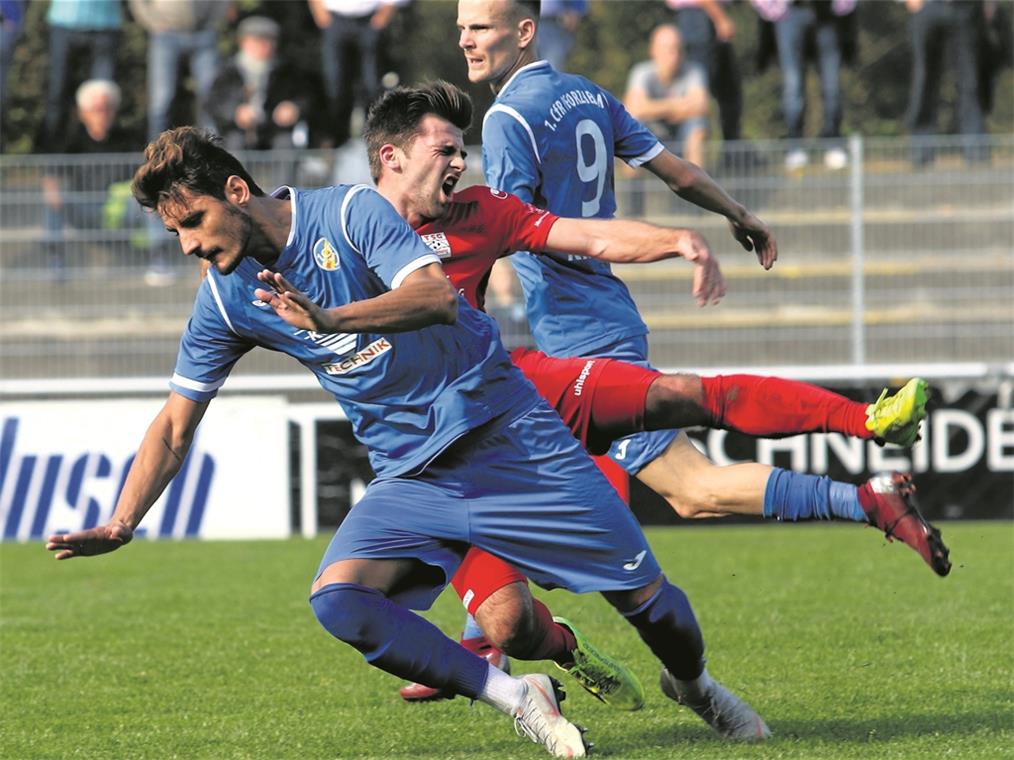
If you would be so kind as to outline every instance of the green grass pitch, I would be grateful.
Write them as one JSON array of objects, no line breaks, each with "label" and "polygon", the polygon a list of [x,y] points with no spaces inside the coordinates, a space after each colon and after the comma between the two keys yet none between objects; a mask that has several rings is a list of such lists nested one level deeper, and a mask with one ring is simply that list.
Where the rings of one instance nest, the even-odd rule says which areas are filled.
[{"label": "green grass pitch", "polygon": [[[541,748],[514,734],[510,720],[484,705],[470,706],[464,698],[430,705],[405,705],[396,696],[397,680],[366,665],[355,651],[333,640],[318,626],[305,599],[310,580],[327,539],[314,541],[137,543],[106,557],[54,562],[38,544],[0,546],[0,694],[0,755],[6,758],[548,758]],[[540,594],[555,612],[573,619],[595,643],[629,663],[648,688],[647,705],[637,713],[617,713],[595,701],[548,663],[516,663],[515,672],[550,669],[569,687],[564,709],[573,720],[587,726],[599,758],[1014,758],[1014,524],[997,522],[943,524],[955,565],[950,578],[938,579],[906,546],[886,543],[877,531],[850,525],[695,526],[651,529],[648,536],[670,578],[688,590],[704,630],[712,674],[749,700],[768,722],[776,737],[762,746],[725,745],[693,714],[662,697],[657,686],[658,666],[630,627],[596,595]],[[462,620],[456,597],[445,592],[429,617],[456,635]]]}]

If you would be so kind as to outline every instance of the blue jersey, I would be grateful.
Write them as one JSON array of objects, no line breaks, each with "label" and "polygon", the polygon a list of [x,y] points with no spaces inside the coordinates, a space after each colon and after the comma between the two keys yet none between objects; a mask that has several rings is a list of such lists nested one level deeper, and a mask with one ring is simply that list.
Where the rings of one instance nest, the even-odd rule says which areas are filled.
[{"label": "blue jersey", "polygon": [[[657,138],[627,112],[614,96],[583,77],[557,71],[541,60],[519,69],[502,89],[483,121],[482,150],[485,179],[490,187],[506,191],[562,217],[611,218],[616,210],[614,191],[614,156],[638,167],[664,151]],[[574,356],[602,350],[613,344],[648,333],[625,284],[614,275],[607,263],[580,256],[518,254],[511,259],[523,287],[531,330],[539,348],[552,356]]]},{"label": "blue jersey", "polygon": [[[213,398],[239,357],[256,345],[289,354],[307,367],[342,406],[358,439],[368,447],[371,464],[379,477],[415,474],[459,436],[492,419],[512,411],[522,412],[539,402],[533,388],[509,360],[494,322],[459,298],[457,324],[431,326],[415,331],[387,334],[321,334],[289,326],[253,294],[262,265],[249,256],[227,277],[211,269],[198,291],[193,314],[184,330],[171,389],[197,402]],[[367,186],[338,186],[308,192],[282,188],[277,196],[291,198],[292,220],[289,239],[273,267],[323,309],[376,297],[398,286],[411,272],[439,260],[385,199]]]}]

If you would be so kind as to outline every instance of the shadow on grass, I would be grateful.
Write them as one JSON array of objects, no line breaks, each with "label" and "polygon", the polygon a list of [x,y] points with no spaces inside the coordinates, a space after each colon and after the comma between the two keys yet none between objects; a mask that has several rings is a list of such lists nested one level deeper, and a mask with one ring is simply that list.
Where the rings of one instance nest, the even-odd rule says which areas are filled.
[{"label": "shadow on grass", "polygon": [[[921,714],[887,715],[881,717],[849,720],[816,719],[781,721],[771,728],[783,737],[804,739],[815,738],[854,741],[867,741],[874,738],[878,740],[915,737],[934,734],[960,735],[976,733],[984,730],[1007,731],[1014,730],[1011,712],[998,705],[995,709],[946,714],[935,713]],[[1013,695],[1007,695],[1009,701]]]},{"label": "shadow on grass", "polygon": [[[771,741],[777,744],[780,740],[825,741],[863,743],[943,734],[957,736],[989,731],[998,733],[1014,731],[1014,723],[1010,710],[1002,707],[1003,702],[1010,703],[1014,693],[996,693],[997,705],[995,709],[946,714],[934,713],[921,714],[885,715],[878,717],[847,719],[817,718],[802,720],[777,720],[769,723],[773,736]],[[723,741],[702,724],[689,727],[682,725],[657,728],[639,733],[645,746],[669,743],[676,746]],[[610,755],[607,747],[596,747],[596,755]]]}]

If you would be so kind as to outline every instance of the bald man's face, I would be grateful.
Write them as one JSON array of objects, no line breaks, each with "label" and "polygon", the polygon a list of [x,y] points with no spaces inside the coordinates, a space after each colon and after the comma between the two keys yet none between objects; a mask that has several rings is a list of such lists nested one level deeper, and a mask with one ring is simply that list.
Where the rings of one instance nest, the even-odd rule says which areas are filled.
[{"label": "bald man's face", "polygon": [[678,71],[681,61],[681,41],[678,33],[674,28],[664,27],[656,30],[652,36],[650,48],[650,56],[660,77],[667,79],[674,77]]},{"label": "bald man's face", "polygon": [[459,46],[462,50],[468,67],[468,79],[474,83],[488,82],[495,83],[504,78],[516,64],[523,52],[519,43],[518,24],[510,10],[509,0],[460,0],[458,7],[457,25],[459,32]]}]

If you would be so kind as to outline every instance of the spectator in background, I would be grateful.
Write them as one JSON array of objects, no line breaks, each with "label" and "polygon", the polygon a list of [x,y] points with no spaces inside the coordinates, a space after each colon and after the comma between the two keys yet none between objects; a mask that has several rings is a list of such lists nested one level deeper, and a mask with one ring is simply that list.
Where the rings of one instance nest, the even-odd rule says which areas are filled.
[{"label": "spectator in background", "polygon": [[23,28],[25,7],[22,0],[0,0],[0,117],[5,113],[7,93],[7,79],[13,57],[14,48]]},{"label": "spectator in background", "polygon": [[623,104],[633,117],[646,123],[661,141],[670,145],[674,152],[698,166],[703,166],[704,143],[707,132],[709,103],[704,72],[701,67],[684,59],[681,49],[680,33],[673,24],[658,25],[651,33],[649,48],[650,60],[636,64],[630,72]]},{"label": "spectator in background", "polygon": [[[983,3],[971,0],[960,2],[942,2],[938,0],[904,0],[910,14],[909,25],[912,50],[912,76],[907,121],[913,137],[913,162],[923,166],[933,160],[933,151],[923,138],[939,133],[937,118],[940,76],[945,60],[953,61],[957,90],[956,121],[961,135],[976,136],[986,133],[985,122],[979,98],[980,81],[977,54],[977,36],[984,21]],[[977,150],[972,140],[965,146],[966,158],[973,159],[986,154]]]},{"label": "spectator in background", "polygon": [[741,77],[732,43],[736,27],[725,11],[726,2],[722,0],[666,0],[666,4],[675,11],[675,22],[681,37],[683,54],[687,62],[698,65],[705,75],[707,88],[715,98],[718,106],[723,141],[732,141],[741,139],[742,95]]},{"label": "spectator in background", "polygon": [[52,0],[46,17],[49,27],[49,76],[45,118],[43,125],[42,146],[45,151],[55,152],[53,146],[60,141],[62,129],[67,122],[68,103],[67,92],[73,59],[80,53],[87,53],[90,58],[90,79],[113,81],[116,46],[123,19],[119,0]]},{"label": "spectator in background", "polygon": [[134,18],[149,34],[147,61],[148,121],[148,139],[152,139],[169,127],[169,110],[177,91],[179,64],[185,58],[195,82],[198,108],[197,123],[209,129],[213,122],[203,106],[207,101],[208,93],[219,67],[217,26],[232,10],[232,2],[228,0],[129,0],[129,7]]},{"label": "spectator in background", "polygon": [[[840,138],[842,115],[840,73],[847,36],[854,32],[850,25],[858,0],[751,0],[763,20],[773,24],[778,60],[782,74],[783,93],[782,104],[788,139],[798,143],[786,154],[785,165],[790,170],[802,169],[808,162],[808,154],[798,142],[802,140],[806,103],[806,56],[809,40],[813,41],[816,51],[822,102],[822,122],[819,138]],[[839,170],[847,164],[847,155],[841,146],[833,146],[825,152],[824,162],[828,169]]]},{"label": "spectator in background", "polygon": [[538,43],[541,57],[549,61],[554,68],[561,71],[566,71],[566,61],[573,46],[577,28],[588,10],[586,0],[542,0],[538,33]]},{"label": "spectator in background", "polygon": [[225,64],[211,86],[206,106],[228,150],[306,147],[307,134],[305,113],[308,107],[304,78],[288,63],[277,56],[279,25],[271,19],[261,16],[252,16],[242,20],[237,29],[239,50],[231,60]]},{"label": "spectator in background", "polygon": [[331,128],[330,138],[334,148],[343,145],[351,135],[351,118],[357,99],[357,84],[364,112],[381,91],[379,58],[381,34],[391,21],[398,6],[404,4],[404,0],[308,0],[312,16],[318,28],[323,29],[322,52],[322,70]]},{"label": "spectator in background", "polygon": [[[104,228],[103,212],[109,187],[115,183],[131,178],[129,166],[118,166],[105,162],[90,162],[74,161],[60,167],[60,173],[50,170],[42,177],[44,205],[43,211],[44,245],[49,254],[55,277],[62,280],[65,275],[66,253],[65,228],[67,224],[88,233]],[[134,139],[119,126],[117,116],[121,98],[120,86],[110,80],[89,80],[80,85],[76,93],[76,113],[67,131],[51,140],[51,149],[53,153],[77,155],[119,153],[139,150],[140,140]]]}]

